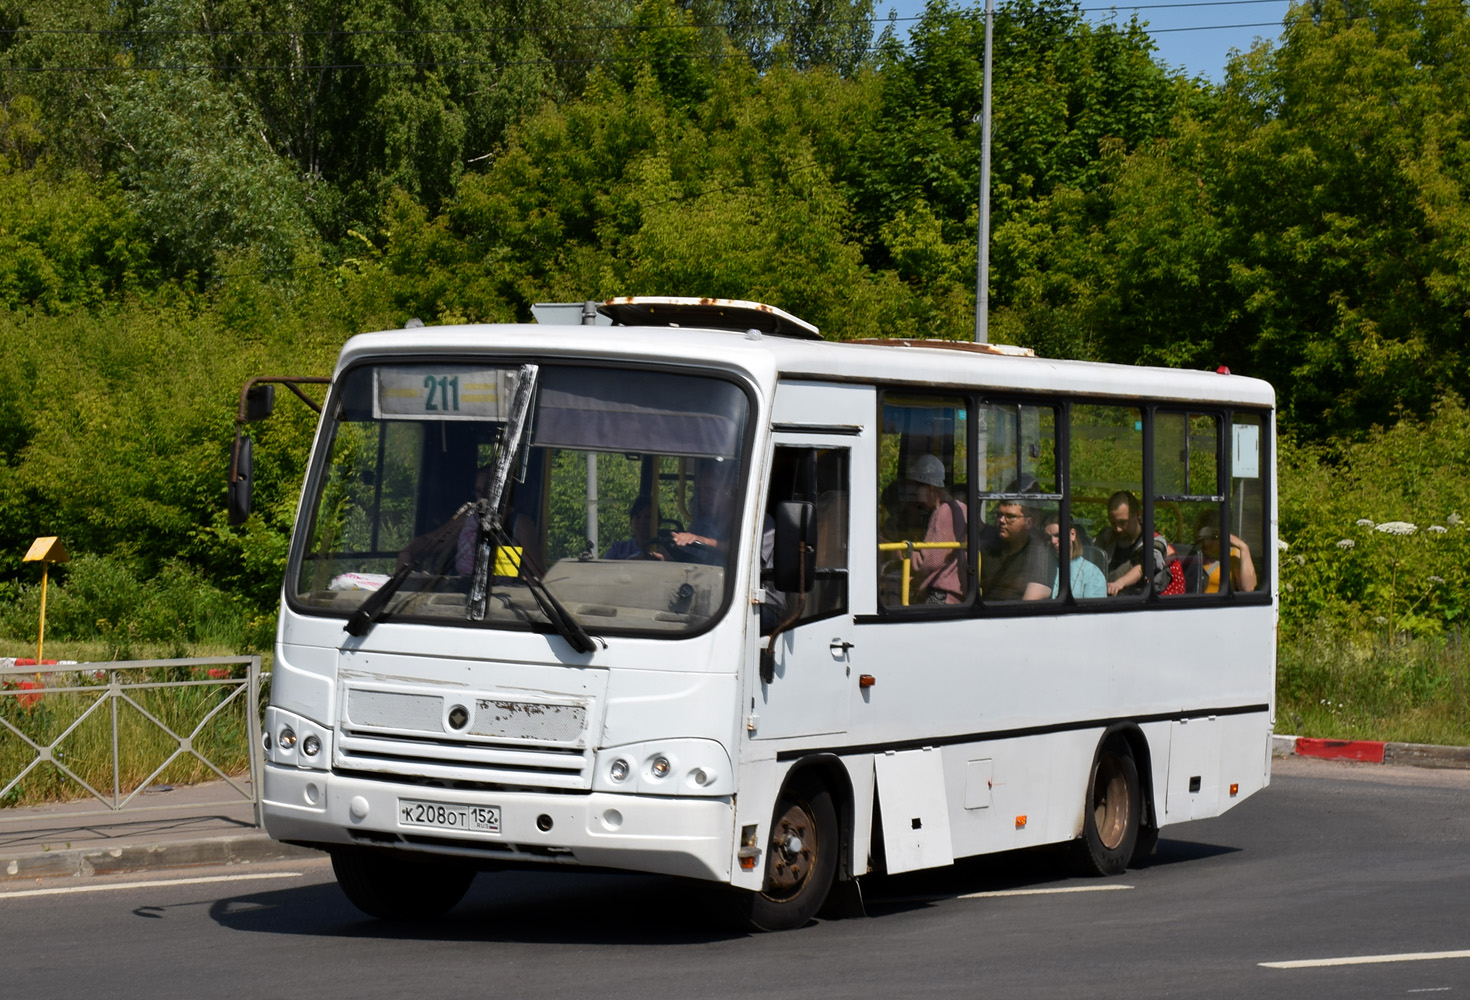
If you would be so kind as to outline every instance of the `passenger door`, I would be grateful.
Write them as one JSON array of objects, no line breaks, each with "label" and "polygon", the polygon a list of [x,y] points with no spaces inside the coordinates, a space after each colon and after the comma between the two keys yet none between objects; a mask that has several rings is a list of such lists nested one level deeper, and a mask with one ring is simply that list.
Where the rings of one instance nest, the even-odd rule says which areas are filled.
[{"label": "passenger door", "polygon": [[[800,409],[807,420],[776,423],[767,499],[768,510],[782,500],[813,502],[817,528],[816,579],[803,601],[797,594],[784,594],[761,609],[763,619],[751,684],[754,740],[843,733],[848,725],[859,652],[853,644],[853,616],[850,599],[851,511],[855,461],[864,461],[867,454],[858,443],[864,436],[864,422],[872,419],[871,397],[841,386],[795,387],[786,384],[788,409]],[[771,649],[771,669],[768,681],[760,675],[760,650]],[[791,396],[799,394],[805,406],[791,407]]]}]

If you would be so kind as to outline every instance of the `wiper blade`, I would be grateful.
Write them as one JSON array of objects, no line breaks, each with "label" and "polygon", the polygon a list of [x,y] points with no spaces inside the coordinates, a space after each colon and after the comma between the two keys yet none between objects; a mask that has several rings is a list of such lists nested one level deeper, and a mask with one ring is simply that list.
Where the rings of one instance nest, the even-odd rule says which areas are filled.
[{"label": "wiper blade", "polygon": [[503,512],[511,470],[518,461],[539,376],[539,366],[528,364],[520,367],[511,401],[509,414],[497,451],[487,497],[475,504],[475,516],[478,523],[477,542],[466,616],[470,621],[482,621],[486,615],[491,561],[488,539],[492,536],[502,536]]},{"label": "wiper blade", "polygon": [[[343,630],[354,637],[366,634],[371,628],[388,603],[412,573],[419,570],[428,555],[435,555],[440,559],[438,572],[442,572],[445,561],[452,552],[452,547],[446,551],[442,541],[438,544],[426,545],[408,561],[397,569],[392,576],[370,595],[350,617]],[[475,507],[473,500],[461,506],[445,525],[462,523],[458,520]]]},{"label": "wiper blade", "polygon": [[[542,613],[561,636],[579,653],[590,653],[596,648],[594,641],[575,618],[547,587],[542,577],[530,559],[523,554],[520,567],[520,578],[525,581]],[[501,544],[509,544],[502,534],[500,538]]]},{"label": "wiper blade", "polygon": [[399,567],[390,578],[368,597],[350,617],[343,627],[348,634],[355,637],[364,635],[370,630],[376,619],[391,598],[399,589],[416,567],[416,562],[411,562]]}]

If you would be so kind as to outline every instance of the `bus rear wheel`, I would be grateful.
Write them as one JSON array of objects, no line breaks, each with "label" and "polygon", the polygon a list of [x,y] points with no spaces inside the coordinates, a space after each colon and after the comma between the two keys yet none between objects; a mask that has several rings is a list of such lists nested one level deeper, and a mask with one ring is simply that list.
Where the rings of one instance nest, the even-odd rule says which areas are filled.
[{"label": "bus rear wheel", "polygon": [[1139,835],[1142,804],[1141,786],[1136,765],[1129,749],[1121,740],[1113,739],[1102,746],[1092,767],[1084,809],[1083,834],[1078,846],[1083,869],[1090,874],[1109,876],[1123,873],[1132,858]]},{"label": "bus rear wheel", "polygon": [[798,779],[784,788],[777,803],[767,847],[764,886],[761,892],[740,892],[741,915],[747,925],[756,930],[771,931],[791,929],[805,925],[813,919],[826,900],[835,879],[839,838],[836,813],[830,791],[819,781]]},{"label": "bus rear wheel", "polygon": [[393,921],[411,921],[432,918],[443,914],[459,903],[467,891],[475,875],[475,869],[453,862],[406,859],[386,853],[357,848],[339,848],[331,851],[332,866],[339,885],[350,902],[365,914],[379,919]]}]

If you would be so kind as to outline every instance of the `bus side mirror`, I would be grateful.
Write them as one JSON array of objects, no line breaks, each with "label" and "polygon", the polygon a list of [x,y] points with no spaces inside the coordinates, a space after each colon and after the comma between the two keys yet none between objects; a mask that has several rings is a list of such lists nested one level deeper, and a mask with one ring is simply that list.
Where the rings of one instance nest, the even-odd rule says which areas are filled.
[{"label": "bus side mirror", "polygon": [[268,384],[254,385],[246,391],[245,400],[244,419],[248,422],[256,422],[267,418],[273,413],[275,386]]},{"label": "bus side mirror", "polygon": [[789,593],[802,593],[810,591],[814,584],[816,557],[817,527],[814,503],[809,501],[781,501],[775,507],[775,543],[773,557],[773,585],[776,590]]},{"label": "bus side mirror", "polygon": [[253,462],[253,441],[248,435],[241,435],[237,437],[231,465],[231,477],[228,484],[228,517],[230,525],[235,526],[243,524],[249,516],[252,502]]}]

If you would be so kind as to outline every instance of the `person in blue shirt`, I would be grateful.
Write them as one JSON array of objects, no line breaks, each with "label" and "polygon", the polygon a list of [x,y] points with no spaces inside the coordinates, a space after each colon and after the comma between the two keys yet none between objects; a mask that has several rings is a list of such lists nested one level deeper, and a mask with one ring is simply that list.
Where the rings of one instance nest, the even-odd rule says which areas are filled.
[{"label": "person in blue shirt", "polygon": [[654,539],[652,503],[649,495],[640,495],[634,500],[629,509],[630,528],[632,537],[614,543],[604,554],[602,558],[608,560],[638,559],[647,557],[647,546]]},{"label": "person in blue shirt", "polygon": [[[1070,531],[1070,567],[1069,574],[1071,593],[1075,599],[1108,597],[1106,582],[1101,570],[1083,555],[1076,528],[1072,527]],[[1060,561],[1059,545],[1060,531],[1058,514],[1051,514],[1045,520],[1044,531]],[[1059,596],[1059,569],[1054,569],[1051,595],[1054,599]]]},{"label": "person in blue shirt", "polygon": [[696,469],[693,485],[693,517],[687,530],[671,532],[671,539],[678,548],[701,547],[709,554],[694,561],[718,562],[723,560],[733,526],[734,512],[732,485],[734,462],[717,459],[701,459]]}]

